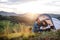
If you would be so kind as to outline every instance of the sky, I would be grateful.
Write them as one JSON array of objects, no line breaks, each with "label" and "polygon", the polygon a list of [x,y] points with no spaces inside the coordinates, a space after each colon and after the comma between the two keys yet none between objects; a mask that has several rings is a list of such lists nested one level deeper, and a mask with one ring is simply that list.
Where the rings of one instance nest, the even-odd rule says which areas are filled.
[{"label": "sky", "polygon": [[17,13],[17,14],[30,13],[48,13],[59,14],[60,12],[60,0],[0,0],[0,11],[13,12]]}]

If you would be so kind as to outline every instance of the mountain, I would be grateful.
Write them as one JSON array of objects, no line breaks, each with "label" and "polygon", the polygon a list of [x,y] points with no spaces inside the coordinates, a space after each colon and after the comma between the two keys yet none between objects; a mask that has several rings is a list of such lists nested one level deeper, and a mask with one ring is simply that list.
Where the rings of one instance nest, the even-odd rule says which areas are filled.
[{"label": "mountain", "polygon": [[[30,24],[34,23],[34,22],[36,19],[40,14],[35,14],[29,13],[21,14],[17,14],[13,12],[10,12],[0,11],[0,15],[7,16],[18,16],[16,17],[11,17],[12,20],[14,20],[18,19],[19,21],[20,22],[28,24]],[[60,19],[60,14],[46,14],[49,15],[52,17]]]},{"label": "mountain", "polygon": [[60,17],[60,14],[47,14],[50,15],[52,17],[56,18]]},{"label": "mountain", "polygon": [[7,16],[17,16],[17,14],[13,12],[10,12],[0,11],[0,15]]},{"label": "mountain", "polygon": [[[34,14],[30,13],[21,14],[17,14],[13,12],[10,12],[0,11],[0,15],[7,16],[21,16],[19,17],[30,15],[31,17],[31,14],[34,15]],[[50,13],[52,14],[48,13],[48,15],[52,16],[50,17],[55,17],[56,18],[60,17],[60,14],[56,14]],[[37,14],[35,15],[40,15],[41,14]],[[47,14],[46,12],[45,14]]]}]

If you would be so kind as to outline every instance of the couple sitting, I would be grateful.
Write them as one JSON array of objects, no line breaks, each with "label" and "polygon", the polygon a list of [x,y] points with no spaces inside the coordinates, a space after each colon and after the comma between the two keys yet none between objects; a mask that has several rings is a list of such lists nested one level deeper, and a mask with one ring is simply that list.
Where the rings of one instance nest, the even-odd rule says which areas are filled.
[{"label": "couple sitting", "polygon": [[33,31],[34,32],[40,32],[47,31],[51,31],[51,29],[55,29],[53,23],[52,25],[52,21],[48,18],[37,18],[37,19],[34,24]]}]

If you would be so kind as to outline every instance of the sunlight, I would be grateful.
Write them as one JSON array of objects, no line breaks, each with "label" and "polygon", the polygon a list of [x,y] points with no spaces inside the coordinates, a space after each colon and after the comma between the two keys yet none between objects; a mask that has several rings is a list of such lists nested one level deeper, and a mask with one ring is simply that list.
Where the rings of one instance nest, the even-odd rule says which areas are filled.
[{"label": "sunlight", "polygon": [[38,14],[32,13],[24,13],[27,15],[24,15],[32,20],[38,16]]}]

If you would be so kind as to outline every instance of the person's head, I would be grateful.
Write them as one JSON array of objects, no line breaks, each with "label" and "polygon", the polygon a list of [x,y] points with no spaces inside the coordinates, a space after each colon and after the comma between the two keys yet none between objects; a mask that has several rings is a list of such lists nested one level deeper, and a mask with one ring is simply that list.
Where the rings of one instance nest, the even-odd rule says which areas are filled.
[{"label": "person's head", "polygon": [[38,17],[36,20],[36,21],[39,25],[40,23],[40,21]]},{"label": "person's head", "polygon": [[47,27],[48,24],[47,23],[44,19],[42,22],[42,26],[45,27]]}]

